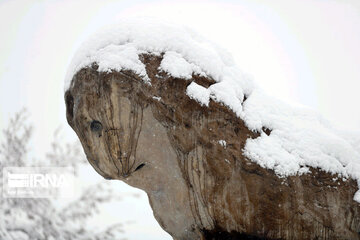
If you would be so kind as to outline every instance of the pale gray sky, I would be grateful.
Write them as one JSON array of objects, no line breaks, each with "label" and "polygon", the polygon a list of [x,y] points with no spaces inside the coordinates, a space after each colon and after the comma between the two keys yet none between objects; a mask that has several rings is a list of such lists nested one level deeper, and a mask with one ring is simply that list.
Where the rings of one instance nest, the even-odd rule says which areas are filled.
[{"label": "pale gray sky", "polygon": [[7,1],[1,0],[0,5],[0,113],[0,128],[4,126],[11,114],[27,106],[36,129],[34,141],[35,153],[41,152],[49,147],[49,142],[55,129],[62,124],[66,139],[74,139],[76,134],[66,125],[63,95],[63,81],[67,67],[74,52],[83,40],[101,26],[113,23],[124,17],[133,16],[157,16],[188,25],[231,52],[241,69],[251,75],[267,92],[284,100],[299,103],[313,108],[338,127],[351,130],[360,130],[360,44],[360,1],[343,0],[339,1],[331,0],[284,0],[268,1],[264,0],[212,1],[147,1],[131,0],[125,1],[105,0],[101,1],[81,0],[21,1],[13,0]]}]

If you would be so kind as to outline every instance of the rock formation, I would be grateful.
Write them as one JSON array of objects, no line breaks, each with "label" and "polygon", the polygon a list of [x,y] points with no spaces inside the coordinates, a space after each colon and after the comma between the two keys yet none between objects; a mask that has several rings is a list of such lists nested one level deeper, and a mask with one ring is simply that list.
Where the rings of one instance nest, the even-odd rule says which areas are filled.
[{"label": "rock formation", "polygon": [[[125,70],[108,72],[99,71],[97,63],[82,68],[74,75],[70,86],[65,95],[68,122],[78,136],[90,163],[100,175],[107,179],[121,180],[132,186],[142,189],[147,193],[156,219],[164,230],[177,240],[244,239],[359,239],[360,223],[359,204],[352,199],[358,189],[357,182],[351,178],[343,179],[317,168],[310,168],[309,173],[284,177],[279,177],[273,170],[264,168],[247,158],[243,152],[247,139],[257,139],[261,134],[272,135],[272,129],[264,128],[260,131],[250,130],[241,118],[225,105],[215,101],[210,101],[208,106],[200,104],[185,93],[191,81],[207,88],[215,82],[212,78],[193,74],[191,79],[176,78],[158,69],[164,55],[145,53],[138,56],[144,65],[151,84],[144,82],[142,77],[132,71]],[[248,100],[244,97],[243,104]]]},{"label": "rock formation", "polygon": [[155,217],[165,231],[178,240],[249,239],[359,239],[360,223],[360,192],[358,188],[360,181],[360,137],[349,138],[332,127],[317,114],[305,108],[291,106],[268,96],[237,67],[230,54],[187,28],[164,22],[146,20],[124,21],[95,35],[82,45],[74,56],[66,77],[65,96],[68,122],[79,137],[89,162],[103,178],[121,180],[132,186],[142,189],[147,193]]}]

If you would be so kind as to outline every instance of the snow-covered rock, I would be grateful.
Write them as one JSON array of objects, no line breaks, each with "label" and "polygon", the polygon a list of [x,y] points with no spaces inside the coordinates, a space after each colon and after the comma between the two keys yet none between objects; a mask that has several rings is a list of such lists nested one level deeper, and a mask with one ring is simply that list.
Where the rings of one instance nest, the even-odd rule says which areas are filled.
[{"label": "snow-covered rock", "polygon": [[164,229],[177,239],[210,239],[220,232],[238,234],[242,233],[269,238],[298,239],[331,238],[357,239],[360,228],[359,207],[360,193],[355,194],[360,177],[359,135],[355,134],[346,134],[334,128],[315,112],[304,107],[292,106],[269,96],[237,67],[229,53],[185,27],[148,19],[125,21],[101,31],[84,43],[74,57],[66,76],[65,95],[68,121],[80,138],[89,161],[100,174],[107,178],[120,179],[147,192],[156,217]]}]

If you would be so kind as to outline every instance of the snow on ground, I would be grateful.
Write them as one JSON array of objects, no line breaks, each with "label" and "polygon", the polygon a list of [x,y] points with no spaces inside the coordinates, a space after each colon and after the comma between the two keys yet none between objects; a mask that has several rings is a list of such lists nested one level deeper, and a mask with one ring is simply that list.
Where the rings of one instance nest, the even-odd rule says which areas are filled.
[{"label": "snow on ground", "polygon": [[[230,108],[236,115],[242,119],[251,130],[262,132],[260,137],[253,139],[248,139],[244,151],[245,155],[251,160],[268,169],[273,169],[279,177],[284,177],[297,174],[305,174],[309,172],[309,167],[320,168],[326,171],[346,178],[351,177],[360,181],[360,134],[347,134],[335,129],[313,110],[298,106],[292,106],[269,96],[237,67],[231,55],[225,50],[206,40],[186,27],[148,18],[142,18],[123,21],[114,26],[101,30],[82,45],[75,55],[69,67],[65,82],[65,89],[69,88],[73,75],[82,68],[89,66],[95,61],[99,66],[98,71],[107,72],[125,70],[130,70],[143,77],[146,83],[151,84],[143,63],[139,60],[138,55],[144,53],[158,54],[165,53],[159,70],[164,71],[172,76],[191,80],[191,75],[196,74],[213,78],[216,83],[207,88],[201,86],[193,82],[187,87],[186,95],[204,105],[208,106],[210,100],[222,103]],[[261,130],[264,126],[272,131],[269,136]],[[360,203],[360,192],[356,192],[354,199]]]}]

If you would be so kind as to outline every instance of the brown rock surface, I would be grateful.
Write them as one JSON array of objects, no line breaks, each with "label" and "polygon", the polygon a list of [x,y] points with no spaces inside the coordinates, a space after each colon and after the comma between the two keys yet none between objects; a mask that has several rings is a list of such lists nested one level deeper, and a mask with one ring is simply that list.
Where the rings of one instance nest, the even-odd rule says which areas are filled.
[{"label": "brown rock surface", "polygon": [[[186,88],[192,81],[207,87],[215,81],[194,75],[192,80],[175,79],[162,72],[157,71],[162,57],[142,54],[141,59],[146,65],[146,69],[151,81],[151,86],[130,71],[103,73],[97,71],[97,65],[80,70],[74,77],[70,87],[65,95],[68,122],[78,135],[90,164],[105,178],[122,180],[130,185],[146,191],[155,217],[162,227],[177,240],[218,239],[359,239],[359,204],[352,199],[358,187],[354,180],[332,180],[335,176],[317,169],[311,169],[311,174],[281,178],[275,175],[273,171],[265,169],[245,158],[241,152],[247,139],[259,137],[259,133],[250,131],[245,125],[243,121],[227,108],[211,100],[209,107],[203,107],[186,95]],[[271,130],[263,129],[267,134],[271,134]],[[225,139],[226,146],[218,142]]]}]

